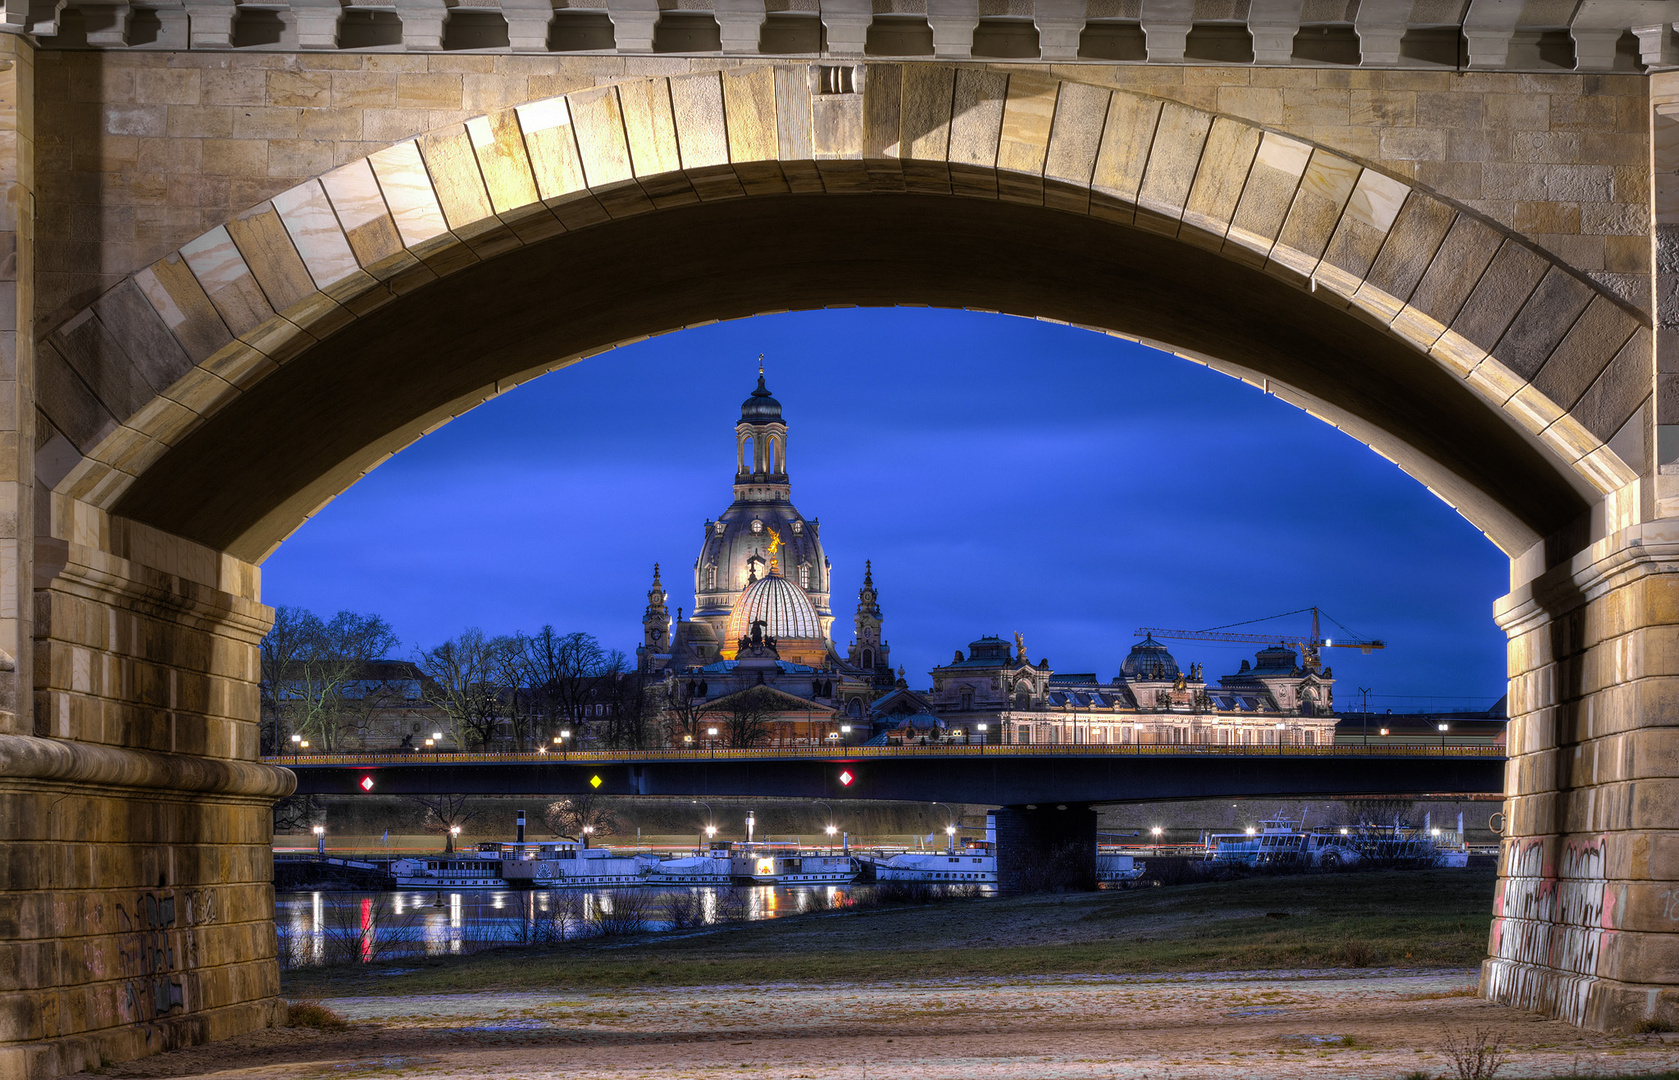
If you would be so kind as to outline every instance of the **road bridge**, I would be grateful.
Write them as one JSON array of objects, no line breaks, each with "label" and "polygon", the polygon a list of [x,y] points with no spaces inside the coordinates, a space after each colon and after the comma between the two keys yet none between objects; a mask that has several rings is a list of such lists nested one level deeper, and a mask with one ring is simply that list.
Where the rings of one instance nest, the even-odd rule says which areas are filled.
[{"label": "road bridge", "polygon": [[962,802],[1006,806],[1148,802],[1225,797],[1330,797],[1354,795],[1489,794],[1503,791],[1505,760],[1501,747],[1374,748],[1237,747],[1201,749],[1133,746],[1057,748],[953,746],[897,749],[855,748],[848,754],[825,749],[621,752],[601,754],[324,755],[290,764],[298,779],[297,793],[310,795],[585,794],[686,797],[727,796],[775,798]]},{"label": "road bridge", "polygon": [[1219,0],[600,0],[587,6],[537,3],[4,0],[0,5],[0,636],[0,1074],[45,1076],[263,1026],[278,1015],[267,807],[295,778],[256,759],[261,561],[318,508],[422,433],[523,381],[655,333],[768,311],[853,304],[962,306],[1073,324],[1141,341],[1240,377],[1369,443],[1455,507],[1510,555],[1510,591],[1494,612],[1510,639],[1506,836],[1484,993],[1602,1029],[1679,1018],[1679,933],[1670,902],[1679,876],[1679,316],[1679,81],[1674,2]]}]

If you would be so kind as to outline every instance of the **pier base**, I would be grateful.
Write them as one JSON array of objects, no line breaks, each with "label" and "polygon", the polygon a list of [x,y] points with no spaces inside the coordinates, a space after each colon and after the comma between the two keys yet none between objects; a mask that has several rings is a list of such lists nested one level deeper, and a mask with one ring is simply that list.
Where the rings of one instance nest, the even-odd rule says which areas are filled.
[{"label": "pier base", "polygon": [[1004,807],[994,812],[999,891],[1000,895],[1092,890],[1096,889],[1096,812],[1088,805],[1062,804]]}]

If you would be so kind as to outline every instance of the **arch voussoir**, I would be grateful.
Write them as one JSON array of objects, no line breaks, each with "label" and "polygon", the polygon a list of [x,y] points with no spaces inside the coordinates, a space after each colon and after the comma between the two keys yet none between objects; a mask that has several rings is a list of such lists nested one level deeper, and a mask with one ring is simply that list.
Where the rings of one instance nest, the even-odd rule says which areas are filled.
[{"label": "arch voussoir", "polygon": [[[622,81],[505,109],[394,144],[279,194],[133,276],[50,339],[63,365],[49,385],[75,384],[47,402],[48,419],[78,459],[56,481],[62,491],[114,510],[127,487],[202,422],[316,345],[415,289],[553,236],[685,206],[788,194],[937,193],[1030,205],[1127,224],[1265,272],[1391,335],[1506,415],[1506,424],[1559,461],[1580,492],[1602,496],[1623,488],[1638,472],[1611,444],[1643,403],[1631,373],[1648,328],[1638,315],[1570,270],[1461,207],[1343,156],[1247,121],[1129,92],[1059,79],[1040,71],[913,65],[868,65],[859,92],[825,93],[811,67],[787,65]],[[140,297],[139,360],[86,342],[105,333],[103,310],[133,323]]]}]

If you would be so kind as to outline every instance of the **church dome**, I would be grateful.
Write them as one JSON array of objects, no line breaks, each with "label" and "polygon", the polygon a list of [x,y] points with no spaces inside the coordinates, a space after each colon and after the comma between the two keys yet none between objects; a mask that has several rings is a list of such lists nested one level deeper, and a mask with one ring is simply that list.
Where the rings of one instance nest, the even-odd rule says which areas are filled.
[{"label": "church dome", "polygon": [[1179,672],[1178,664],[1164,645],[1156,641],[1151,636],[1147,637],[1132,648],[1121,667],[1122,675],[1129,680],[1168,681],[1176,678]]},{"label": "church dome", "polygon": [[741,412],[741,421],[751,423],[778,422],[782,420],[781,405],[766,388],[764,376],[760,371],[757,387],[743,404]]},{"label": "church dome", "polygon": [[726,640],[730,645],[749,635],[753,622],[761,620],[766,624],[764,630],[766,636],[777,639],[817,639],[822,637],[821,624],[814,607],[804,591],[778,573],[773,573],[750,584],[738,598],[729,614]]}]

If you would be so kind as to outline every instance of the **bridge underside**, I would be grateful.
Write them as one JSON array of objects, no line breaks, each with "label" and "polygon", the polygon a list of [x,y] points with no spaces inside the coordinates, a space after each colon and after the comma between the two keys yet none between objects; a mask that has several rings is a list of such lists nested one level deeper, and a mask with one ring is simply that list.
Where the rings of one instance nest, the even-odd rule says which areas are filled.
[{"label": "bridge underside", "polygon": [[1105,756],[1015,757],[1002,753],[955,758],[913,756],[819,761],[769,759],[588,764],[447,764],[358,767],[330,766],[296,768],[299,794],[356,796],[368,792],[361,782],[372,779],[371,791],[383,795],[488,794],[548,795],[583,794],[689,797],[728,797],[961,802],[995,805],[1150,802],[1225,797],[1331,797],[1357,795],[1494,794],[1503,791],[1504,760],[1500,758],[1446,757],[1336,758],[1325,757]]},{"label": "bridge underside", "polygon": [[[1469,3],[1455,20],[1467,57],[1429,70],[1372,70],[1403,59],[1404,19],[1386,26],[1368,0],[1355,28],[1362,64],[1275,66],[1287,29],[1251,27],[1256,66],[806,63],[749,58],[360,53],[316,29],[283,56],[242,45],[233,10],[75,3],[89,52],[39,51],[14,33],[0,43],[0,607],[0,1076],[44,1077],[272,1023],[277,1009],[268,807],[293,777],[257,761],[257,644],[269,624],[256,563],[309,515],[411,439],[523,380],[644,334],[793,306],[909,303],[980,307],[1138,336],[1243,376],[1390,454],[1511,554],[1511,591],[1495,612],[1510,641],[1506,835],[1484,993],[1602,1029],[1679,1016],[1679,575],[1679,316],[1655,300],[1679,289],[1679,79],[1619,70],[1674,62],[1671,12],[1635,3],[1650,23],[1590,26],[1590,3],[1566,27],[1574,69],[1492,71],[1520,53],[1523,3]],[[1486,762],[1316,763],[968,762],[922,767],[859,763],[857,791],[839,791],[824,765],[546,766],[519,780],[434,769],[380,770],[376,790],[578,790],[597,773],[609,790],[983,801],[1017,807],[1180,797],[1496,791]],[[829,47],[861,54],[873,12],[826,6]],[[402,50],[443,48],[444,18],[402,4]],[[1068,59],[1070,16],[1039,0],[1040,59]],[[614,3],[615,27],[653,49],[660,15]],[[1191,34],[1143,0],[1148,56]],[[944,8],[928,16],[942,58],[965,23]],[[6,26],[28,29],[41,7],[4,2]],[[311,773],[310,790],[342,790],[355,774]],[[187,33],[182,52],[133,28]],[[1057,822],[1022,818],[1018,827],[1054,838]]]}]

